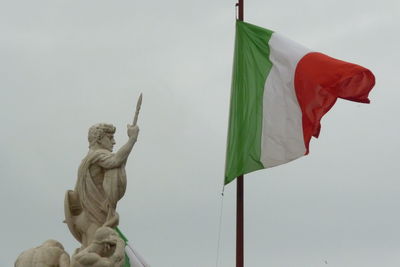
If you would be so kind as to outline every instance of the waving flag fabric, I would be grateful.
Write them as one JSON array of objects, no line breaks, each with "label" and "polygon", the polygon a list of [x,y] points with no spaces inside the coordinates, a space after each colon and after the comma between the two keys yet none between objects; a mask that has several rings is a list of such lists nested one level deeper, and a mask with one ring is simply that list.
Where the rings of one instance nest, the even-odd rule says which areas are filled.
[{"label": "waving flag fabric", "polygon": [[335,59],[323,54],[312,51],[286,38],[278,33],[253,25],[241,21],[237,21],[233,72],[225,175],[225,185],[240,175],[261,169],[283,164],[308,154],[311,136],[318,137],[320,130],[320,120],[334,104],[338,98],[364,103],[369,103],[368,95],[375,83],[375,78],[371,71],[358,65]]}]

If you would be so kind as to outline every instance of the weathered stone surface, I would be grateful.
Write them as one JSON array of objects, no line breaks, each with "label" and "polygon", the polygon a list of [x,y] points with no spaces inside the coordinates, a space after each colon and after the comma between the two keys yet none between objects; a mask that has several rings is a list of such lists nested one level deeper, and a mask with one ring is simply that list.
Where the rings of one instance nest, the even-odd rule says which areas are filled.
[{"label": "weathered stone surface", "polygon": [[46,240],[42,245],[25,251],[20,254],[15,263],[15,267],[70,267],[70,259],[68,253],[64,251],[62,244],[55,240]]},{"label": "weathered stone surface", "polygon": [[89,245],[84,249],[77,253],[72,256],[71,263],[71,267],[119,267],[123,266],[124,262],[125,250],[125,243],[117,234],[114,230],[108,227],[99,227],[96,231],[93,239]]},{"label": "weathered stone surface", "polygon": [[124,195],[126,188],[126,178],[125,165],[129,155],[137,139],[139,129],[137,125],[127,125],[128,140],[116,153],[112,153],[113,147],[115,143],[114,139],[115,127],[110,124],[100,123],[92,126],[89,130],[88,138],[89,142],[89,152],[80,164],[78,171],[78,177],[75,188],[76,189],[67,191],[65,199],[65,221],[74,237],[82,244],[82,249],[86,247],[93,239],[94,234],[99,227],[105,226],[115,228],[119,222],[119,216],[116,211],[117,203]]},{"label": "weathered stone surface", "polygon": [[[81,247],[76,250],[70,263],[70,257],[64,250],[62,244],[54,240],[49,240],[38,247],[22,252],[15,263],[15,267],[84,267],[88,266],[97,267],[119,267],[123,265],[125,258],[125,242],[121,239],[113,228],[117,227],[119,223],[119,216],[116,210],[118,201],[125,195],[127,180],[125,169],[125,165],[139,134],[139,128],[136,124],[141,105],[142,96],[140,96],[138,102],[134,119],[132,125],[127,125],[128,141],[114,154],[113,149],[115,144],[114,135],[116,129],[112,124],[100,123],[91,126],[88,133],[89,149],[88,153],[83,159],[78,169],[78,176],[74,190],[68,190],[65,195],[64,205],[65,221],[74,237],[81,243]],[[148,266],[136,256],[132,260],[133,266]]]}]

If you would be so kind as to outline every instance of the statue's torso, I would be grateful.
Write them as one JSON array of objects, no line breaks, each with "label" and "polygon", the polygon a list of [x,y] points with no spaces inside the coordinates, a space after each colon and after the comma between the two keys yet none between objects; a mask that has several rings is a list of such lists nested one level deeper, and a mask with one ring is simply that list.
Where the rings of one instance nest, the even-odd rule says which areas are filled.
[{"label": "statue's torso", "polygon": [[89,167],[89,171],[91,175],[91,177],[95,185],[99,191],[103,194],[105,194],[104,191],[103,184],[105,172],[106,170],[97,164],[95,163]]}]

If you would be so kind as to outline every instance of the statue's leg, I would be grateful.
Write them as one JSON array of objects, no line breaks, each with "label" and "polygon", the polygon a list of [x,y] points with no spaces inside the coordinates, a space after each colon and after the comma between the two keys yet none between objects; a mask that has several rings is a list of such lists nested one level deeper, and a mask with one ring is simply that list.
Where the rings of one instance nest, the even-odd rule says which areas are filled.
[{"label": "statue's leg", "polygon": [[81,243],[82,245],[80,249],[81,250],[87,247],[93,239],[94,235],[96,231],[100,226],[90,221],[87,216],[85,211],[83,211],[79,216],[75,217],[75,226],[77,230],[81,235]]},{"label": "statue's leg", "polygon": [[96,230],[102,226],[100,226],[94,223],[91,223],[89,222],[88,226],[84,235],[82,246],[84,248],[86,247],[93,241]]}]

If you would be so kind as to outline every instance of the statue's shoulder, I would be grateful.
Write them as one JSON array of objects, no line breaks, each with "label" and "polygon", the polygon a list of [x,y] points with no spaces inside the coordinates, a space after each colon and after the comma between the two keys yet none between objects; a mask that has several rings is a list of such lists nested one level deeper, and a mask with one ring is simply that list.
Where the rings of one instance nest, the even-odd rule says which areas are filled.
[{"label": "statue's shoulder", "polygon": [[104,149],[91,149],[88,151],[87,158],[88,156],[103,155],[107,155],[114,154],[108,150]]},{"label": "statue's shoulder", "polygon": [[86,156],[83,160],[83,162],[87,162],[94,163],[100,160],[104,160],[104,159],[109,157],[113,155],[113,153],[105,149],[97,149],[95,150],[89,150],[88,154]]}]

